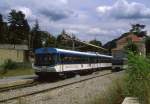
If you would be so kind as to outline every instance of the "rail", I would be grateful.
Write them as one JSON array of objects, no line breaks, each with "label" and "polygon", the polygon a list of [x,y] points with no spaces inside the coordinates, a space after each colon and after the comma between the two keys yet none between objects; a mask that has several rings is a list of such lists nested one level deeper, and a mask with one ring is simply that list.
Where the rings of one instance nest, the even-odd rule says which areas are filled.
[{"label": "rail", "polygon": [[49,86],[45,88],[45,86],[43,89],[33,90],[32,92],[30,91],[24,93],[20,93],[19,95],[14,96],[4,97],[0,99],[0,102],[5,102],[11,100],[17,99],[23,97],[27,97],[28,96],[37,94],[46,92],[52,90],[63,87],[78,83],[82,83],[81,82],[90,80],[95,78],[100,77],[107,75],[112,74],[112,72],[108,72],[98,75],[94,74],[94,76],[92,75],[93,76],[89,76],[81,77],[81,79],[77,78],[74,79],[76,80],[70,81],[68,80],[63,83],[58,84]]}]

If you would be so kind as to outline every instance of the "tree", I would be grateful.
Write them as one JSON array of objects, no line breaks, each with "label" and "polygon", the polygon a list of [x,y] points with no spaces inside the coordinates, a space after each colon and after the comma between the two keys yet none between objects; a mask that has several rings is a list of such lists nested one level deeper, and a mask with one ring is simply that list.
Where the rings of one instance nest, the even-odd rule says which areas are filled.
[{"label": "tree", "polygon": [[65,30],[62,30],[61,34],[57,36],[57,47],[62,48],[68,49],[72,49],[72,43],[73,45],[72,37],[67,34]]},{"label": "tree", "polygon": [[48,37],[47,38],[45,45],[47,47],[56,47],[56,38],[50,34],[47,34]]},{"label": "tree", "polygon": [[8,42],[7,38],[7,34],[8,30],[7,23],[3,21],[3,17],[0,13],[0,43],[2,44],[3,43],[7,43]]},{"label": "tree", "polygon": [[37,19],[35,23],[35,24],[31,31],[30,42],[30,48],[34,50],[34,49],[39,48],[44,46],[48,46],[48,40],[50,36],[51,36],[48,32],[44,31],[41,30]]},{"label": "tree", "polygon": [[150,55],[150,37],[146,37],[145,43],[146,49],[146,54],[149,55]]},{"label": "tree", "polygon": [[102,43],[99,41],[95,39],[93,40],[92,40],[88,43],[98,46],[102,46]]},{"label": "tree", "polygon": [[132,52],[136,54],[139,52],[137,45],[131,41],[128,41],[127,45],[124,47],[125,51],[128,52]]},{"label": "tree", "polygon": [[146,35],[146,31],[143,31],[143,30],[145,27],[145,25],[137,24],[132,24],[132,28],[131,28],[130,32],[135,34],[139,36],[145,36]]},{"label": "tree", "polygon": [[4,33],[3,28],[3,19],[1,13],[0,15],[0,43],[3,43],[4,38],[4,34],[2,33]]},{"label": "tree", "polygon": [[25,18],[25,14],[24,14],[20,11],[17,12],[16,10],[11,10],[11,12],[10,12],[8,17],[9,29],[9,33],[10,43],[17,44],[28,44],[29,38],[30,27],[26,19]]},{"label": "tree", "polygon": [[31,31],[31,37],[30,42],[31,40],[30,44],[31,42],[30,48],[34,49],[42,47],[42,41],[40,29],[39,24],[37,19],[35,23],[35,24]]},{"label": "tree", "polygon": [[71,40],[71,37],[67,34],[65,30],[62,30],[61,34],[59,36],[58,34],[57,41],[61,42],[65,42],[66,41]]}]

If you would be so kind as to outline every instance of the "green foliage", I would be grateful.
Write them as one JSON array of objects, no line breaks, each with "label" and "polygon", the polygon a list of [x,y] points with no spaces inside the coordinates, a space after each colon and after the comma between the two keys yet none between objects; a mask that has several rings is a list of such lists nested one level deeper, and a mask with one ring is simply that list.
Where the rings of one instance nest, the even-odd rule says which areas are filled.
[{"label": "green foliage", "polygon": [[38,21],[36,20],[35,24],[31,31],[31,44],[30,48],[33,48],[34,49],[42,47],[42,35],[39,25]]},{"label": "green foliage", "polygon": [[8,34],[8,28],[7,23],[3,21],[3,17],[0,13],[0,42],[1,44],[9,41],[7,39],[8,36],[5,34]]},{"label": "green foliage", "polygon": [[125,52],[129,52],[138,53],[139,51],[137,45],[135,44],[131,41],[127,42],[129,43],[123,48],[127,51]]},{"label": "green foliage", "polygon": [[[56,42],[57,40],[56,44],[57,42],[56,46],[59,48],[73,49],[72,48],[73,42],[72,37],[67,34],[65,30],[63,30],[60,35],[57,36],[57,38]],[[74,36],[74,38],[75,38],[75,37]]]},{"label": "green foliage", "polygon": [[49,34],[47,39],[46,40],[45,46],[48,47],[56,47],[56,42],[57,42],[55,37]]},{"label": "green foliage", "polygon": [[40,28],[38,21],[36,20],[35,24],[31,31],[30,44],[30,48],[34,50],[34,49],[39,48],[46,46],[46,47],[49,46],[50,46],[50,47],[55,45],[55,37],[53,36],[49,33],[45,31],[42,31]]},{"label": "green foliage", "polygon": [[92,40],[88,43],[90,43],[97,46],[101,46],[103,44],[101,42],[95,39],[93,40]]},{"label": "green foliage", "polygon": [[11,10],[11,12],[10,12],[8,17],[9,29],[9,35],[8,39],[9,37],[9,42],[13,44],[28,44],[28,40],[29,36],[30,27],[26,19],[25,18],[25,13],[24,15],[21,11]]},{"label": "green foliage", "polygon": [[125,90],[126,88],[125,94],[128,96],[133,96],[138,97],[143,104],[150,104],[150,60],[143,56],[132,54],[134,53],[129,53],[128,56],[128,64],[127,75],[126,82],[126,86]]},{"label": "green foliage", "polygon": [[150,37],[146,37],[145,43],[146,47],[146,54],[149,55],[150,55]]},{"label": "green foliage", "polygon": [[6,60],[5,60],[4,64],[2,66],[4,70],[10,69],[14,69],[17,68],[17,63],[11,60],[12,59],[8,59]]},{"label": "green foliage", "polygon": [[145,27],[145,25],[137,24],[132,24],[132,28],[131,28],[130,32],[136,34],[134,35],[142,36],[146,35],[146,31],[142,31]]}]

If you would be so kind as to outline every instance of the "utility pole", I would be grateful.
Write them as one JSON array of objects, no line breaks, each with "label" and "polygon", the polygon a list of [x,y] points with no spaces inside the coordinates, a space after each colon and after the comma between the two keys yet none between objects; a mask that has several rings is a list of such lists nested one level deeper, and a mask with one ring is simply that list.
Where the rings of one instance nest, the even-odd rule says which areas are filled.
[{"label": "utility pole", "polygon": [[28,47],[30,51],[31,48],[31,34],[29,32],[28,39]]},{"label": "utility pole", "polygon": [[72,40],[71,38],[72,42],[72,50],[75,50],[75,37],[72,33]]},{"label": "utility pole", "polygon": [[55,37],[55,47],[57,47],[57,39]]}]

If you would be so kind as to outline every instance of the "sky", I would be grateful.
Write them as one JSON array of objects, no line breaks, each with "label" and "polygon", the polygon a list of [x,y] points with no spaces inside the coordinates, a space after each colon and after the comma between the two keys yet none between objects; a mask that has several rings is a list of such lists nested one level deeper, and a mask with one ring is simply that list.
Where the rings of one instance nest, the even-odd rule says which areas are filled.
[{"label": "sky", "polygon": [[0,14],[4,14],[4,19],[7,20],[9,12],[13,9],[19,10],[26,14],[26,17],[28,21],[31,26],[34,24],[36,19],[39,21],[40,28],[45,31],[47,31],[56,36],[64,29],[65,29],[67,33],[72,34],[73,34],[78,38],[84,41],[88,41],[94,39],[96,39],[102,42],[103,44],[109,41],[118,37],[125,32],[129,31],[130,27],[131,29],[131,24],[139,23],[142,24],[146,25],[146,30],[150,32],[150,0],[0,0]]}]

